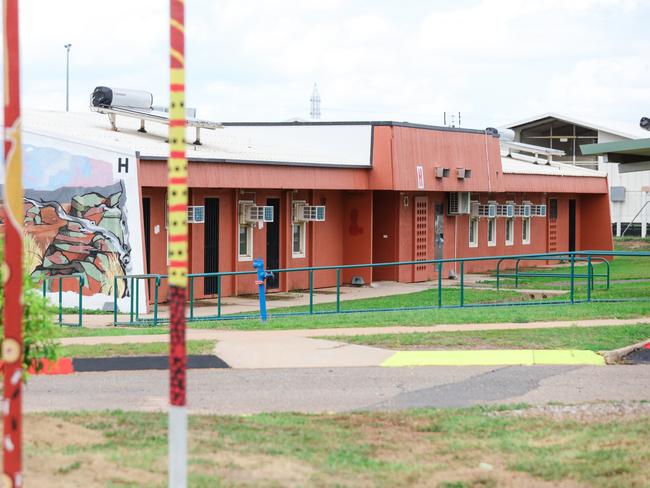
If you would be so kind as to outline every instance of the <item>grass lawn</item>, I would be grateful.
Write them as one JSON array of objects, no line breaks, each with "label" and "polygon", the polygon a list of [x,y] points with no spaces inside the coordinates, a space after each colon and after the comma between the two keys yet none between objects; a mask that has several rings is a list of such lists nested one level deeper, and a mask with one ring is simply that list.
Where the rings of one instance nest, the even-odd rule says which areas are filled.
[{"label": "grass lawn", "polygon": [[650,338],[650,324],[637,324],[639,325],[619,326],[582,327],[535,329],[477,331],[410,333],[345,336],[331,336],[323,338],[349,343],[374,346],[383,348],[404,350],[415,349],[458,349],[491,349],[495,348],[514,349],[576,349],[596,351],[611,350],[630,345]]},{"label": "grass lawn", "polygon": [[[72,345],[62,346],[59,353],[61,357],[70,357],[74,358],[95,357],[136,356],[169,355],[169,346],[168,342],[162,342],[160,343],[109,344],[87,345]],[[186,342],[188,354],[192,355],[205,354],[211,354],[217,341],[211,340],[191,340]]]},{"label": "grass lawn", "polygon": [[[310,415],[286,413],[245,416],[190,416],[189,485],[196,488],[302,486],[329,487],[368,487],[427,486],[445,488],[520,486],[544,486],[565,487],[584,486],[621,488],[646,486],[648,464],[650,460],[650,418],[646,407],[633,416],[603,415],[585,419],[577,415],[554,417],[542,410],[515,406],[440,410],[429,409],[391,413],[363,413]],[[104,412],[85,413],[31,414],[26,416],[25,437],[26,449],[25,476],[26,486],[143,487],[166,487],[167,416],[160,413]]]},{"label": "grass lawn", "polygon": [[[312,315],[272,318],[263,324],[259,319],[248,319],[190,323],[187,327],[199,329],[250,330],[273,330],[357,327],[408,326],[423,326],[441,324],[492,323],[506,322],[523,323],[539,321],[579,320],[592,319],[620,319],[644,317],[650,315],[650,300],[645,302],[599,303],[585,303],[570,305],[499,306],[482,308],[453,308],[405,311]],[[153,334],[167,334],[170,330],[165,326],[152,327],[142,326],[129,328],[123,327],[83,328],[62,328],[60,337],[99,336]]]}]

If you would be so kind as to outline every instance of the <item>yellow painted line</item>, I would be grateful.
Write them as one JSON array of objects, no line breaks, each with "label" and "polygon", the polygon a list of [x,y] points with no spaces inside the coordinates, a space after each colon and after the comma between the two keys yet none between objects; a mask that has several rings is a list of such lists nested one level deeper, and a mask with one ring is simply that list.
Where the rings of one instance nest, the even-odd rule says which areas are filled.
[{"label": "yellow painted line", "polygon": [[471,350],[467,351],[460,350],[456,351],[398,351],[383,362],[380,366],[389,367],[418,366],[460,366],[481,365],[488,366],[511,365],[605,365],[604,358],[592,351],[576,350]]}]

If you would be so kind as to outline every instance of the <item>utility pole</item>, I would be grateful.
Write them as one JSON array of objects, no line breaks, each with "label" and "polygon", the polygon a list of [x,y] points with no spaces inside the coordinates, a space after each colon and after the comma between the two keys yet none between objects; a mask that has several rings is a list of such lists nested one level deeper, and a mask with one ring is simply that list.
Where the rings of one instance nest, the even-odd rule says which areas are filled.
[{"label": "utility pole", "polygon": [[69,110],[69,57],[71,45],[70,43],[63,45],[66,50],[66,112],[70,111]]}]

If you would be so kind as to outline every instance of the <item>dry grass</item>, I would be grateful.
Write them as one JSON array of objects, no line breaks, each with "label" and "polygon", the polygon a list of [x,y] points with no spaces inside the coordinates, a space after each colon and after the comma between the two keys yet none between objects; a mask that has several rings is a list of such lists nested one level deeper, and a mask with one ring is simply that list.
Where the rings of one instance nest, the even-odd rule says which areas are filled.
[{"label": "dry grass", "polygon": [[[105,270],[104,275],[104,280],[101,288],[101,292],[107,295],[113,295],[114,291],[114,280],[115,276],[121,276],[125,273],[117,255],[113,253],[107,253],[108,263],[108,269]],[[118,297],[123,297],[126,290],[126,282],[123,280],[118,280],[117,287]]]},{"label": "dry grass", "polygon": [[30,233],[24,233],[23,240],[23,265],[26,272],[32,274],[37,267],[43,263],[44,251]]}]

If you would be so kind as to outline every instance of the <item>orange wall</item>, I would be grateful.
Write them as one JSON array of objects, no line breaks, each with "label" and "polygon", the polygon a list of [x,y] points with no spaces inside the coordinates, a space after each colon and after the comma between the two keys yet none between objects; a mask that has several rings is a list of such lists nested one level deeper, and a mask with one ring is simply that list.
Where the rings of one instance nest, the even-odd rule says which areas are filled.
[{"label": "orange wall", "polygon": [[580,199],[581,217],[581,224],[580,228],[581,242],[578,249],[583,250],[613,250],[613,239],[611,229],[609,225],[603,225],[604,221],[609,224],[610,220],[610,208],[609,199],[607,194],[599,195],[581,195]]},{"label": "orange wall", "polygon": [[[373,200],[372,192],[345,192],[344,197],[344,216],[342,238],[344,243],[343,256],[343,264],[359,264],[372,263],[372,239],[373,233],[372,222]],[[361,276],[366,283],[370,283],[372,274],[370,267],[345,270],[341,273],[343,283],[349,283],[353,276]]]}]

